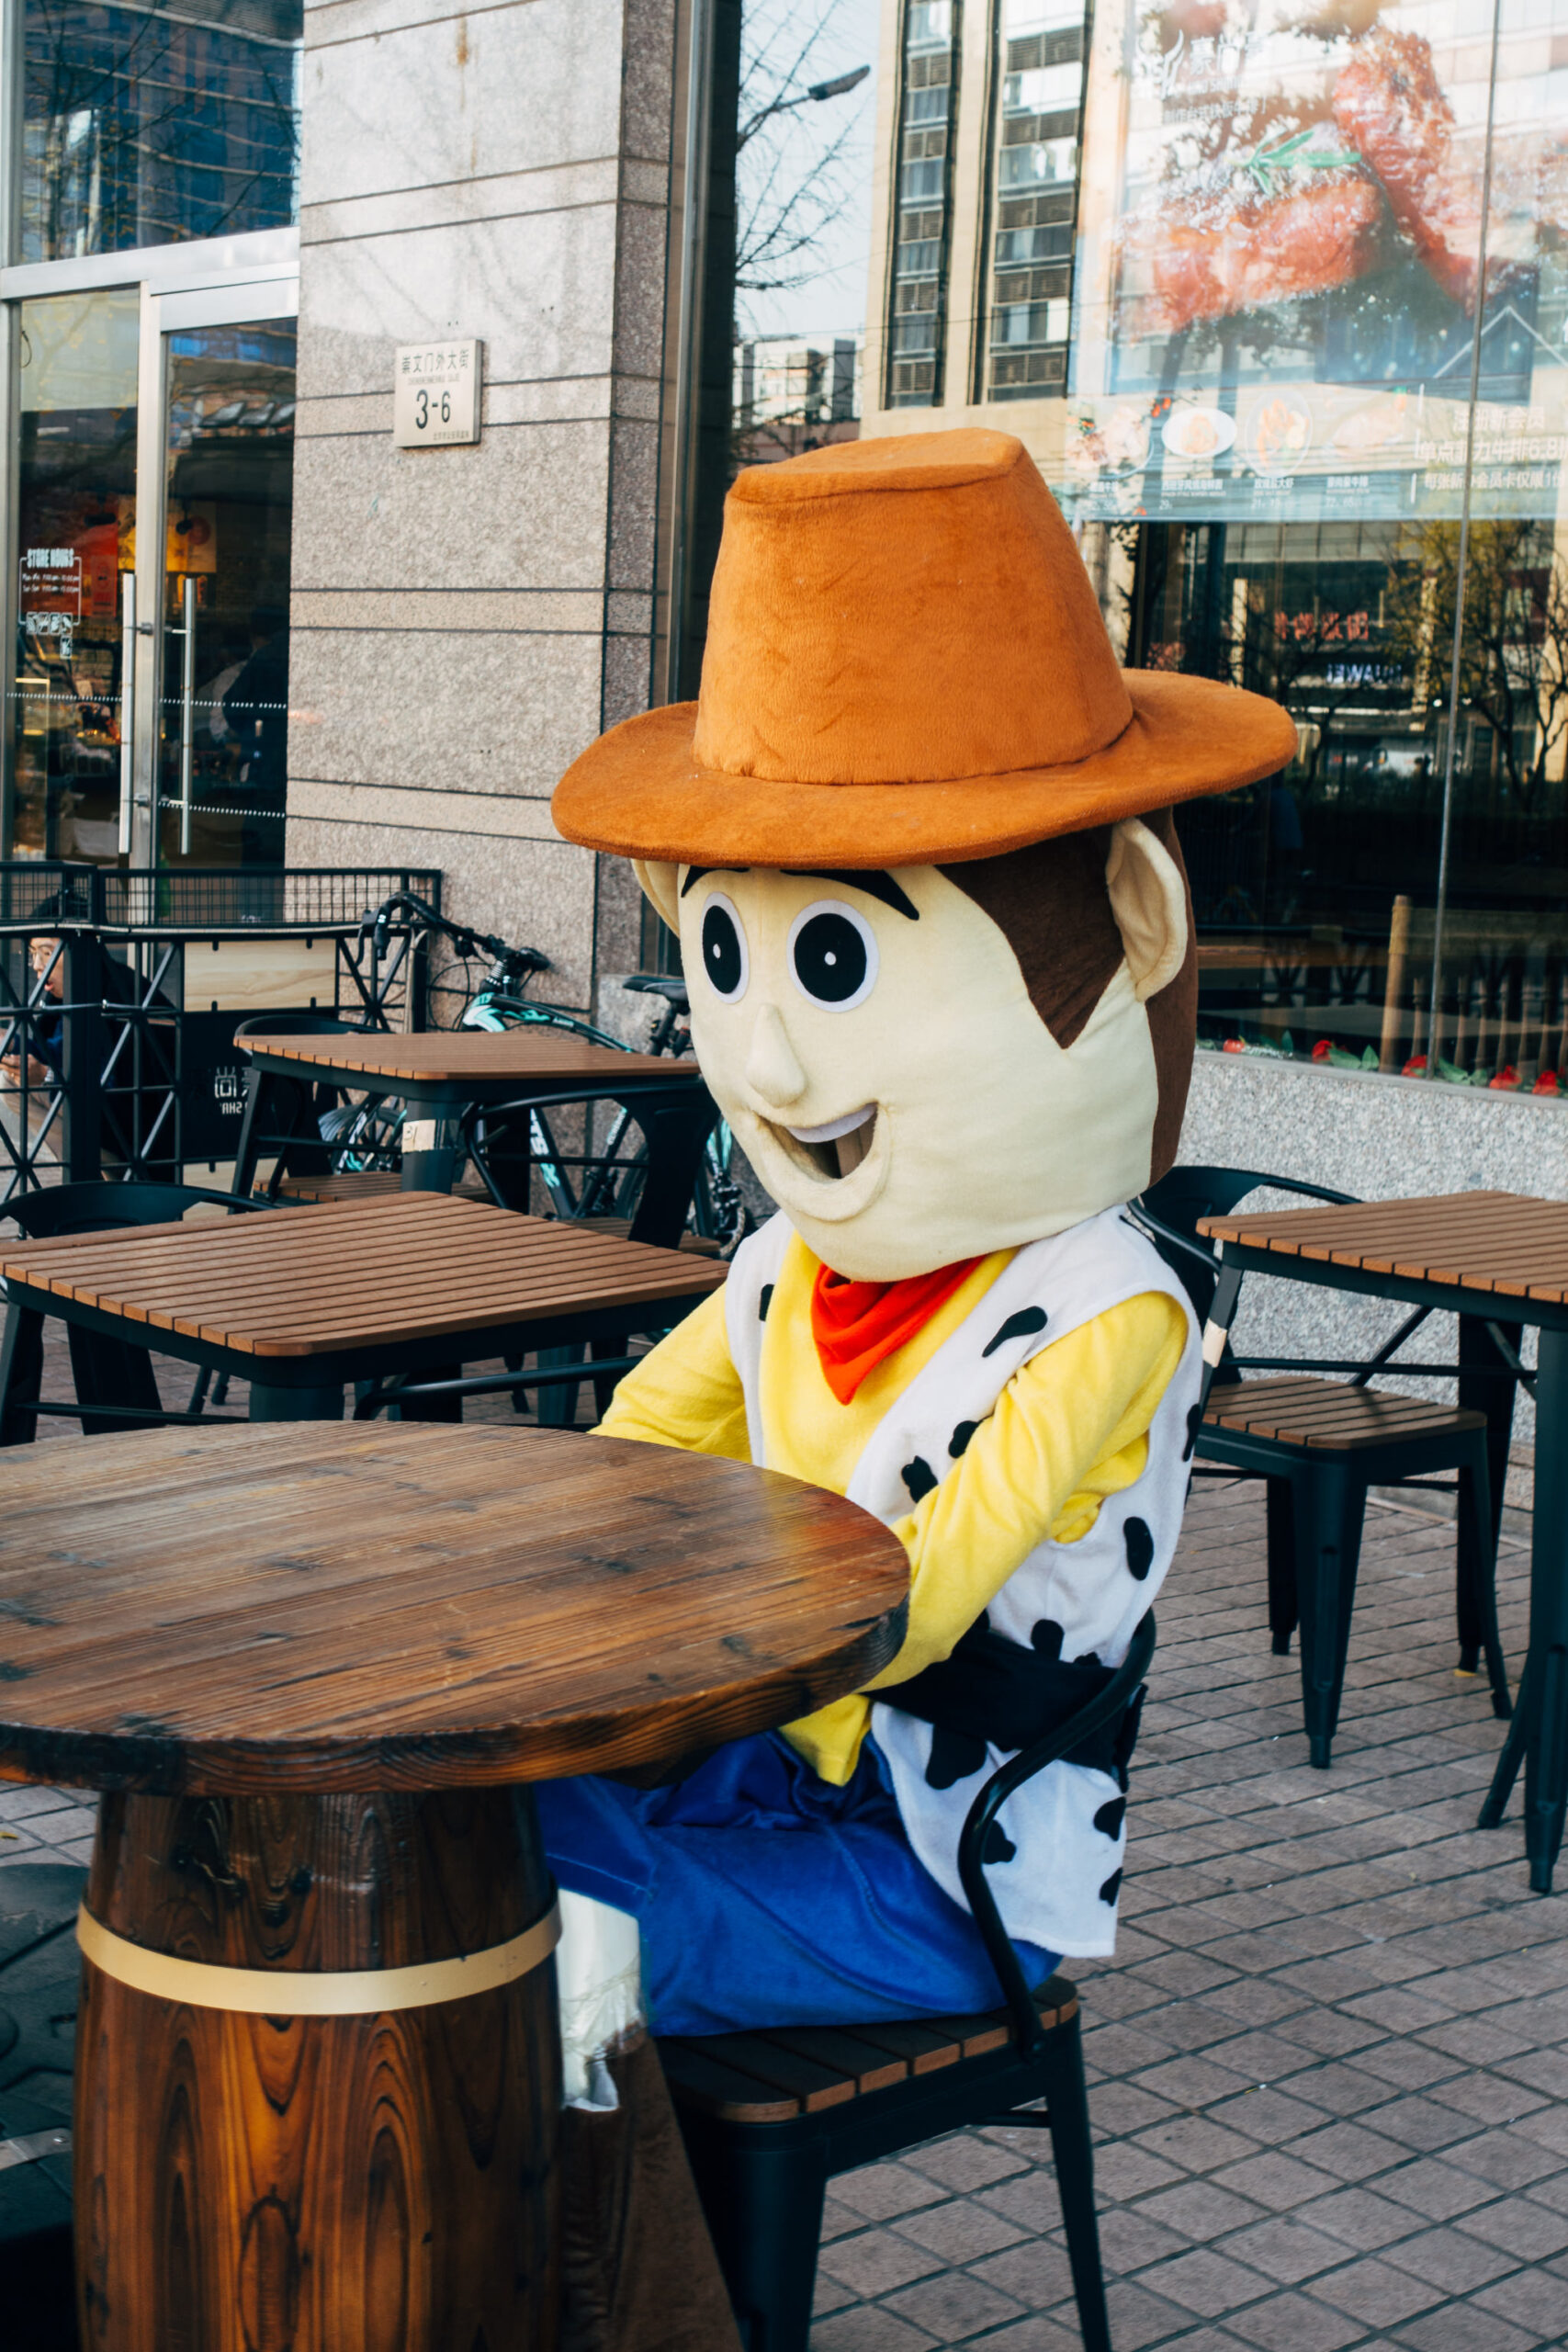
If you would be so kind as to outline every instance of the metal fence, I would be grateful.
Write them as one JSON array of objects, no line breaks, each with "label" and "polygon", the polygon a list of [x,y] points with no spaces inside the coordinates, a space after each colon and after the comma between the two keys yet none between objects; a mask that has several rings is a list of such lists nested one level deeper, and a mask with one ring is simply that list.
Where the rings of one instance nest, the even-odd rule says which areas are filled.
[{"label": "metal fence", "polygon": [[169,1181],[231,1159],[243,1112],[246,1063],[232,1043],[239,1022],[273,1012],[313,1010],[366,1028],[423,1029],[428,1012],[425,967],[407,924],[394,924],[378,944],[365,919],[395,892],[411,891],[439,908],[441,876],[432,869],[310,869],[275,874],[239,869],[127,871],[43,861],[0,862],[0,1205],[20,1189],[108,1175]]}]

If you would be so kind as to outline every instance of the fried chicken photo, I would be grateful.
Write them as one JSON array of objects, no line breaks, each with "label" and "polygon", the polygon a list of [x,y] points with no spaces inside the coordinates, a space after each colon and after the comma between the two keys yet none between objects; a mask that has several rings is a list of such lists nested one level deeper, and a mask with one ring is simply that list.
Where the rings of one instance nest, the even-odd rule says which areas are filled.
[{"label": "fried chicken photo", "polygon": [[[1421,35],[1380,27],[1356,45],[1335,85],[1331,103],[1341,137],[1360,153],[1383,186],[1395,219],[1440,288],[1469,312],[1474,310],[1482,220],[1483,160],[1479,142],[1458,139],[1454,113],[1436,77],[1429,42]],[[1488,275],[1493,285],[1529,265],[1535,254],[1543,198],[1553,211],[1560,207],[1562,171],[1555,148],[1544,155],[1534,146],[1512,141],[1495,152]]]},{"label": "fried chicken photo", "polygon": [[1192,324],[1345,285],[1371,271],[1382,256],[1384,209],[1378,188],[1352,160],[1335,157],[1328,165],[1310,161],[1300,141],[1323,135],[1310,132],[1282,147],[1258,150],[1249,161],[1220,159],[1182,181],[1162,187],[1123,220],[1121,232],[1123,291],[1135,303],[1134,331],[1144,335],[1168,334]]}]

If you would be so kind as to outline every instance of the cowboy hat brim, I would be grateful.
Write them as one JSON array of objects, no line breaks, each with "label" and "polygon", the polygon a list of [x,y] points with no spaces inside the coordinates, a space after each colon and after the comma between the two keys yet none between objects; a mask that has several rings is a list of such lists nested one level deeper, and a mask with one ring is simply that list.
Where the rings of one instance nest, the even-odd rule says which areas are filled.
[{"label": "cowboy hat brim", "polygon": [[1179,673],[1123,672],[1134,716],[1106,748],[1073,764],[912,784],[803,784],[733,775],[700,764],[693,751],[696,703],[660,707],[619,724],[581,754],[555,790],[551,810],[558,831],[575,843],[642,860],[696,865],[873,869],[977,860],[1241,786],[1278,772],[1296,754],[1297,729],[1284,710],[1263,696]]}]

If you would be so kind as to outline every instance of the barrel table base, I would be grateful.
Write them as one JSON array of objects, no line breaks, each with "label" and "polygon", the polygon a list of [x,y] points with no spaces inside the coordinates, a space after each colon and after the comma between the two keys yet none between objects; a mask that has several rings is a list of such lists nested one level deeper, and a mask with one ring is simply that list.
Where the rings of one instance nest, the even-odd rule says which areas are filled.
[{"label": "barrel table base", "polygon": [[85,1907],[111,1933],[145,1951],[278,1976],[278,2016],[225,2010],[137,1989],[85,1961],[77,2042],[75,2160],[78,2288],[82,2344],[95,2352],[547,2352],[558,2341],[557,2145],[559,2092],[554,1967],[547,1959],[498,1989],[382,2012],[290,2016],[288,1976],[412,1966],[502,1947],[547,1912],[551,1890],[528,1808],[502,1791],[431,1795],[181,1799],[106,1796]]}]

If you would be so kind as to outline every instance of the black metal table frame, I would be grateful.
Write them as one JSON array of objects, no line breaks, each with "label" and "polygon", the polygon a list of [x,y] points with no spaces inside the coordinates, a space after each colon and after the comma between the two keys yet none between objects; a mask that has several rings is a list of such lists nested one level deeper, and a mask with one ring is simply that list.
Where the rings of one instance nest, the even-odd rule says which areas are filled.
[{"label": "black metal table frame", "polygon": [[[459,1080],[353,1071],[328,1058],[266,1052],[259,1038],[238,1041],[259,1075],[297,1081],[300,1088],[321,1085],[418,1105],[437,1121],[456,1122],[468,1106],[524,1102],[539,1110],[609,1100],[635,1113],[687,1107],[703,1081],[694,1062],[670,1065],[691,1073],[677,1080],[666,1074],[633,1074],[613,1080],[575,1080],[558,1082],[475,1075]],[[400,1179],[403,1191],[451,1192],[458,1157],[452,1144],[442,1142],[432,1149],[403,1150]]]},{"label": "black metal table frame", "polygon": [[1371,1272],[1225,1239],[1217,1245],[1222,1263],[1244,1272],[1454,1313],[1460,1320],[1459,1403],[1487,1415],[1495,1521],[1500,1517],[1515,1383],[1498,1377],[1500,1356],[1485,1327],[1493,1322],[1538,1329],[1539,1355],[1533,1387],[1537,1420],[1533,1494],[1529,1647],[1515,1712],[1478,1826],[1497,1826],[1522,1758],[1526,1775],[1524,1818],[1530,1887],[1549,1894],[1568,1811],[1568,1306],[1428,1278]]},{"label": "black metal table frame", "polygon": [[[12,1274],[6,1284],[10,1304],[81,1325],[96,1334],[250,1382],[249,1419],[259,1421],[343,1418],[345,1388],[398,1375],[445,1374],[453,1363],[520,1356],[538,1350],[624,1340],[628,1331],[661,1329],[679,1322],[710,1293],[711,1283],[649,1305],[598,1307],[511,1319],[478,1329],[405,1340],[367,1340],[362,1346],[297,1357],[262,1355],[190,1333],[166,1329],[66,1297]],[[535,1385],[528,1380],[495,1385]],[[588,1365],[578,1378],[593,1376]]]}]

